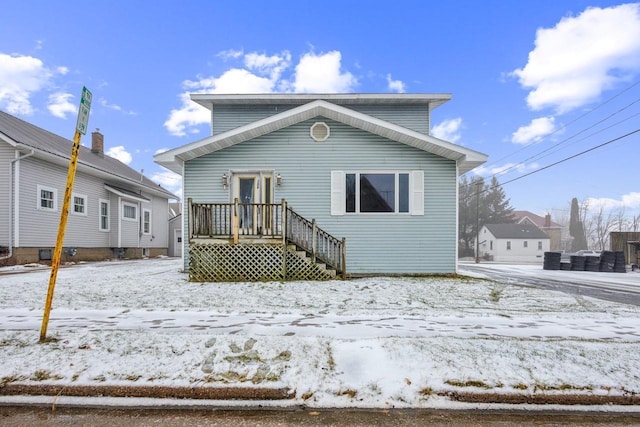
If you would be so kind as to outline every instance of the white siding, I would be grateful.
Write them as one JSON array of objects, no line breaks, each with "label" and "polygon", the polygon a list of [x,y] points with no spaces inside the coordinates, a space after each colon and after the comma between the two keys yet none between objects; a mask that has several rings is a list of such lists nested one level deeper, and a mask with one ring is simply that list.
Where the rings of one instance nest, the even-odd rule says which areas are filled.
[{"label": "white siding", "polygon": [[8,246],[10,239],[10,211],[11,202],[10,175],[11,161],[14,159],[15,151],[10,145],[4,142],[0,141],[0,246]]}]

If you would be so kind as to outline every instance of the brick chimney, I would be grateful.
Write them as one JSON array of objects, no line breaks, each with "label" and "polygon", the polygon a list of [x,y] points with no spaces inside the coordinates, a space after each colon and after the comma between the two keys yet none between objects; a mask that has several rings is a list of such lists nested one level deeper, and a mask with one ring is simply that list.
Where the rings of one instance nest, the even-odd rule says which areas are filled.
[{"label": "brick chimney", "polygon": [[550,228],[551,226],[551,216],[550,214],[546,214],[545,218],[544,227],[546,228]]},{"label": "brick chimney", "polygon": [[102,157],[104,156],[104,137],[99,131],[99,129],[96,129],[96,131],[92,132],[92,143],[91,150],[93,153],[98,155]]}]

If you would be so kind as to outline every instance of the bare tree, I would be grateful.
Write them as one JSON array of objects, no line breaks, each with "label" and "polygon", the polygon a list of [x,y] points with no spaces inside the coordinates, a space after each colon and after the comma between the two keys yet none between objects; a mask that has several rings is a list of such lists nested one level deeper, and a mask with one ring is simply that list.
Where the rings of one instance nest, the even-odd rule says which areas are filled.
[{"label": "bare tree", "polygon": [[599,211],[592,216],[592,221],[594,230],[593,237],[594,247],[603,251],[607,248],[609,240],[609,233],[616,227],[616,217],[611,210],[605,216],[605,210],[603,206],[600,206]]},{"label": "bare tree", "polygon": [[615,211],[614,217],[615,215],[615,223],[617,227],[617,231],[621,232],[626,230],[628,225],[628,222],[625,216],[625,208],[623,207]]}]

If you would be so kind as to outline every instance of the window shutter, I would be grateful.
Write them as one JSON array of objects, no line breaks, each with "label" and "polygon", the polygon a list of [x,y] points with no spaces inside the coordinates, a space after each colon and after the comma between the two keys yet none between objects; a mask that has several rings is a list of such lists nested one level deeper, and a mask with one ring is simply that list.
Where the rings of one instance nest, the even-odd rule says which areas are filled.
[{"label": "window shutter", "polygon": [[424,215],[424,171],[411,171],[411,215]]},{"label": "window shutter", "polygon": [[331,215],[336,216],[340,216],[345,214],[345,173],[342,171],[331,171]]}]

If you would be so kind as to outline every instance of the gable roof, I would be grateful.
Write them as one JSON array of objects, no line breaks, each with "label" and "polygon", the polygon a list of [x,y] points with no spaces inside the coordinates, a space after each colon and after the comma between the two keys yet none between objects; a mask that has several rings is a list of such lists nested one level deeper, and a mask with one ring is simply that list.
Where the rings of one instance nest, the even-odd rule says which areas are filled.
[{"label": "gable roof", "polygon": [[[67,167],[70,159],[73,142],[29,123],[0,110],[0,139],[5,141],[12,146],[20,150],[33,150],[36,157]],[[106,155],[99,155],[92,152],[90,148],[81,145],[79,148],[78,169],[91,175],[99,177],[107,183],[122,184],[127,183],[150,193],[169,199],[177,199],[178,197],[135,170],[116,159]]]},{"label": "gable roof", "polygon": [[529,211],[520,210],[518,211],[513,211],[512,216],[516,222],[520,223],[525,222],[531,223],[535,225],[540,228],[563,228],[560,224],[550,221],[550,225],[546,227],[546,221],[544,217],[540,216]]},{"label": "gable roof", "polygon": [[501,239],[505,239],[509,238],[514,239],[525,239],[529,238],[534,239],[549,239],[549,236],[537,227],[533,225],[525,224],[486,224],[485,227],[492,233],[494,237]]},{"label": "gable roof", "polygon": [[486,155],[425,134],[420,133],[406,128],[336,104],[322,99],[316,99],[299,106],[257,121],[248,124],[156,155],[154,159],[157,163],[177,173],[182,175],[182,163],[187,161],[281,129],[315,117],[322,116],[345,124],[407,145],[457,162],[460,174],[464,173],[486,162]]}]

